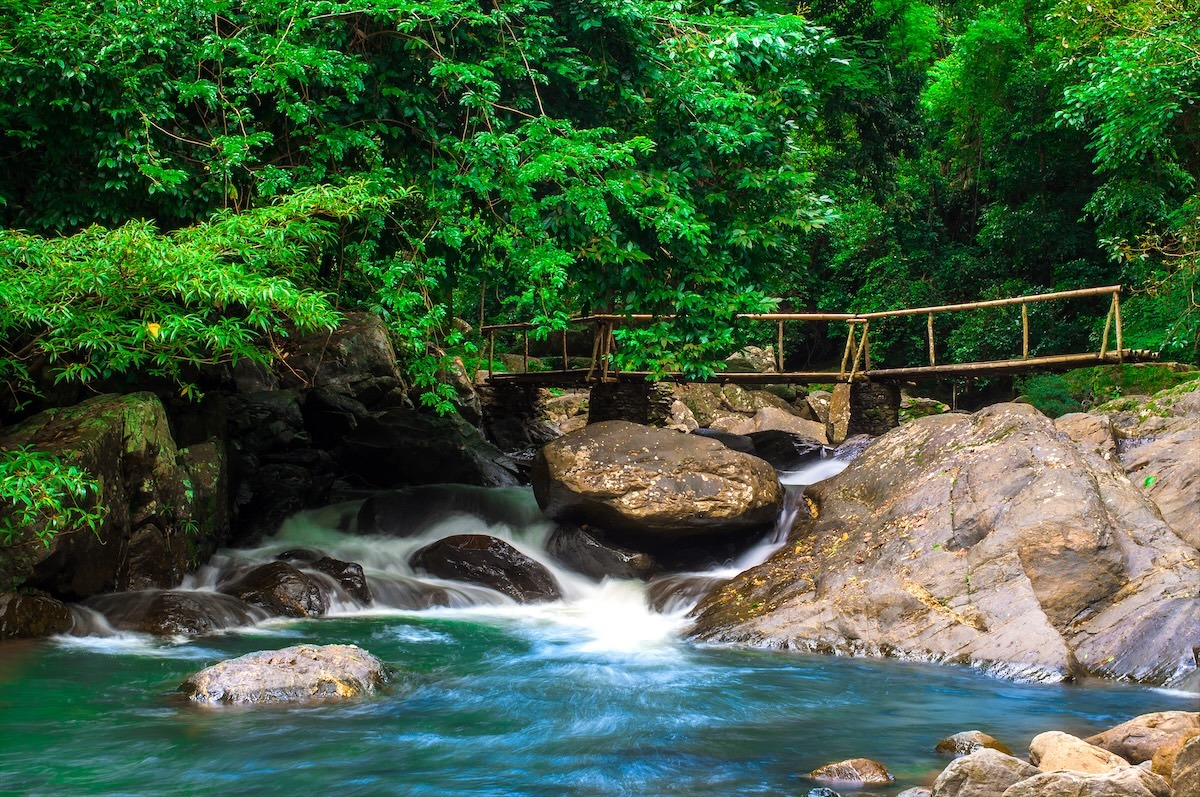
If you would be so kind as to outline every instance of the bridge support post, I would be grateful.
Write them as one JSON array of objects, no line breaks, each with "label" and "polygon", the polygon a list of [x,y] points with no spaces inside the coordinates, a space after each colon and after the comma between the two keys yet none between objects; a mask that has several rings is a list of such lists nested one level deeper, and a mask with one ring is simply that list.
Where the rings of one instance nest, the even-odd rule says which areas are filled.
[{"label": "bridge support post", "polygon": [[880,435],[899,425],[900,390],[898,386],[890,383],[857,381],[836,385],[832,395],[827,432],[830,443],[836,445],[853,435],[861,434]]},{"label": "bridge support post", "polygon": [[654,426],[666,426],[669,422],[674,395],[670,385],[662,383],[638,382],[601,382],[594,385],[590,390],[588,424],[609,420],[623,420]]}]

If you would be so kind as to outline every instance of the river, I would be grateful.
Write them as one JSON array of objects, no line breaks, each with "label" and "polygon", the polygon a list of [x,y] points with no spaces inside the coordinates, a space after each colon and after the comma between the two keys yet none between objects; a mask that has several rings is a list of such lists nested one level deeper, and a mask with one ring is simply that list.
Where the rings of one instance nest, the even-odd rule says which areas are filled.
[{"label": "river", "polygon": [[[204,593],[233,562],[266,561],[285,549],[309,545],[364,565],[378,600],[368,608],[343,599],[324,618],[268,621],[200,639],[163,639],[93,627],[90,634],[0,646],[0,794],[9,795],[499,795],[806,795],[815,785],[804,774],[827,762],[860,755],[883,761],[897,777],[896,787],[869,791],[881,795],[924,783],[946,764],[932,753],[938,739],[961,730],[981,728],[1020,752],[1035,734],[1052,728],[1085,735],[1149,711],[1195,708],[1195,696],[1122,684],[1025,684],[995,679],[963,667],[824,657],[697,645],[684,639],[686,599],[664,614],[649,609],[645,584],[631,581],[593,582],[561,570],[539,550],[549,527],[544,522],[486,523],[486,530],[551,566],[567,597],[549,604],[519,605],[485,590],[434,582],[431,587],[452,589],[453,605],[419,610],[388,607],[386,595],[406,594],[417,579],[404,563],[410,551],[434,538],[481,529],[478,515],[452,513],[429,520],[416,538],[363,537],[334,530],[344,507],[299,516],[256,550],[227,552],[186,586]],[[396,677],[382,693],[344,703],[248,709],[200,708],[181,700],[176,689],[188,674],[225,658],[303,642],[358,644],[396,667]],[[721,563],[720,576],[765,558],[771,539],[737,562]],[[517,507],[530,505],[527,490],[508,494]],[[826,470],[795,475],[792,483],[830,475]]]}]

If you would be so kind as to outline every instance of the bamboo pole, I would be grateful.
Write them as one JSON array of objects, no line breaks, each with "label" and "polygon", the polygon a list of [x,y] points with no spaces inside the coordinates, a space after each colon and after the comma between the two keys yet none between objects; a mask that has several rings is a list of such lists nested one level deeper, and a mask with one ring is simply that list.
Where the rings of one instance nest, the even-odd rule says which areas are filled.
[{"label": "bamboo pole", "polygon": [[844,352],[839,371],[839,379],[845,380],[846,371],[855,342],[855,322],[851,321],[848,326],[848,335]]},{"label": "bamboo pole", "polygon": [[927,329],[929,361],[930,366],[936,365],[935,354],[934,331],[934,315],[931,311],[927,316]]},{"label": "bamboo pole", "polygon": [[590,362],[585,381],[590,383],[598,364],[598,356],[600,348],[600,334],[601,326],[600,322],[593,323],[593,344]]},{"label": "bamboo pole", "polygon": [[777,360],[777,370],[782,373],[784,369],[783,340],[784,334],[784,320],[778,320],[776,360]]},{"label": "bamboo pole", "polygon": [[1029,356],[1029,323],[1027,306],[1026,302],[1021,304],[1022,324],[1022,358],[1026,360]]},{"label": "bamboo pole", "polygon": [[1114,308],[1116,301],[1116,296],[1114,295],[1113,300],[1110,305],[1105,324],[1100,352],[1100,356],[1103,360],[1107,352],[1109,333],[1113,322]]},{"label": "bamboo pole", "polygon": [[1079,298],[1118,293],[1122,287],[1118,285],[1095,288],[1083,289],[1001,299],[957,304],[857,314],[856,318],[866,320],[880,318],[900,317],[945,312],[952,312],[979,309],[1072,298]]},{"label": "bamboo pole", "polygon": [[1122,323],[1120,310],[1119,293],[1114,293],[1113,298],[1113,306],[1115,322],[1116,345],[1117,351],[1118,362],[1124,362],[1124,353],[1122,335]]},{"label": "bamboo pole", "polygon": [[864,322],[860,341],[854,356],[853,362],[849,376],[849,378],[852,382],[857,373],[859,364],[863,360],[863,356],[867,345],[869,330],[869,322]]},{"label": "bamboo pole", "polygon": [[489,344],[488,367],[488,373],[489,379],[493,378],[495,338],[495,331],[489,331]]},{"label": "bamboo pole", "polygon": [[523,371],[528,374],[529,371],[529,343],[528,330],[523,330]]},{"label": "bamboo pole", "polygon": [[565,328],[561,331],[562,339],[562,370],[565,372],[569,370],[569,365],[567,341],[567,331]]}]

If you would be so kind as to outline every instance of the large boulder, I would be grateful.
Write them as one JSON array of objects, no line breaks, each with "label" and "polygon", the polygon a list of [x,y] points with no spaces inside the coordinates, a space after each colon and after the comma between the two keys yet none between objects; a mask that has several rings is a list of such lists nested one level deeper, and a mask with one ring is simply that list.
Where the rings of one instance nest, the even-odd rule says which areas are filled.
[{"label": "large boulder", "polygon": [[1099,774],[1121,767],[1129,766],[1129,762],[1120,756],[1105,749],[1088,743],[1072,735],[1059,731],[1050,731],[1039,734],[1032,739],[1029,749],[1029,761],[1043,771],[1069,770],[1075,772]]},{"label": "large boulder", "polygon": [[38,637],[64,633],[70,630],[74,624],[70,609],[62,602],[45,596],[24,594],[0,593],[0,640],[17,638]]},{"label": "large boulder", "polygon": [[1200,737],[1192,737],[1181,749],[1177,754],[1173,762],[1171,780],[1177,797],[1183,797],[1200,794]]},{"label": "large boulder", "polygon": [[546,515],[556,520],[596,526],[628,535],[670,540],[760,530],[775,522],[784,494],[773,469],[762,459],[733,451],[715,440],[618,421],[592,424],[545,446],[535,459],[532,475],[535,496]]},{"label": "large boulder", "polygon": [[473,583],[496,590],[522,603],[556,600],[562,597],[558,583],[545,567],[502,540],[486,535],[474,534],[450,536],[419,549],[410,556],[409,563],[414,569],[441,578]]},{"label": "large boulder", "polygon": [[[1172,797],[1171,787],[1163,778],[1139,767],[1125,766],[1102,773],[1083,773],[1065,770],[1040,773],[1017,783],[1002,792],[1002,797]],[[1174,792],[1179,797],[1186,797],[1181,792]],[[935,789],[934,797],[940,797]]]},{"label": "large boulder", "polygon": [[977,664],[997,673],[1044,679],[1064,679],[1088,674],[1153,683],[1176,683],[1195,671],[1195,629],[1200,626],[1200,555],[1172,532],[1143,493],[1113,464],[1057,432],[1051,421],[1028,405],[1000,404],[971,415],[949,414],[918,419],[878,439],[841,474],[810,487],[806,493],[817,517],[797,525],[788,542],[766,562],[713,591],[697,608],[694,633],[698,638],[861,655],[890,655]]},{"label": "large boulder", "polygon": [[348,312],[336,329],[292,336],[280,340],[283,364],[279,369],[280,383],[285,388],[324,388],[347,394],[369,403],[402,384],[395,353],[390,341],[386,325],[380,317],[370,313]]},{"label": "large boulder", "polygon": [[[176,448],[161,401],[148,392],[123,395],[101,395],[74,406],[47,410],[0,433],[0,451],[26,446],[82,469],[100,485],[100,495],[87,498],[88,508],[101,503],[107,510],[98,529],[72,528],[55,534],[47,547],[37,536],[42,527],[24,528],[14,544],[0,547],[0,591],[40,589],[62,600],[78,600],[91,595],[132,586],[170,586],[196,564],[193,532],[210,523],[196,512],[222,506],[227,498],[209,493],[219,488],[219,478],[194,485],[188,459]],[[0,527],[7,523],[11,507],[0,506]],[[219,461],[220,453],[213,449],[210,458]]]},{"label": "large boulder", "polygon": [[1086,742],[1109,751],[1134,764],[1152,760],[1160,749],[1200,733],[1200,712],[1168,711],[1141,715],[1107,730],[1087,738]]},{"label": "large boulder", "polygon": [[179,688],[191,701],[213,704],[259,704],[299,702],[353,697],[374,691],[386,681],[387,669],[383,662],[363,649],[352,645],[299,645],[279,650],[254,653],[218,663],[191,676]]},{"label": "large boulder", "polygon": [[1179,536],[1196,548],[1200,548],[1200,429],[1177,431],[1128,451],[1120,458],[1134,484],[1140,484],[1160,511],[1163,517]]},{"label": "large boulder", "polygon": [[720,419],[712,424],[711,428],[732,434],[747,435],[769,431],[787,432],[816,441],[824,446],[828,442],[825,426],[818,422],[802,418],[790,410],[769,406],[757,410],[752,417],[734,416]]},{"label": "large boulder", "polygon": [[546,550],[557,561],[572,570],[598,580],[609,578],[647,580],[660,569],[658,563],[647,553],[630,550],[605,540],[603,533],[597,530],[561,524],[547,539]]},{"label": "large boulder", "polygon": [[954,760],[937,778],[932,789],[932,797],[997,797],[1011,786],[1038,773],[1037,768],[1012,756],[990,748],[984,748]]}]

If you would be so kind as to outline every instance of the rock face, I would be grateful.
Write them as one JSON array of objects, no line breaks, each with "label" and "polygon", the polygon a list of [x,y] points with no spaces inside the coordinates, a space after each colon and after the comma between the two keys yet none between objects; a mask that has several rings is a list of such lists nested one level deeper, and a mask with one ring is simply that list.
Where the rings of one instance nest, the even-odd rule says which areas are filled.
[{"label": "rock face", "polygon": [[269,704],[352,697],[373,691],[386,681],[387,670],[383,662],[363,649],[352,645],[301,645],[274,651],[260,652],[225,661],[194,674],[181,685],[180,689],[191,701],[213,704]]},{"label": "rock face", "polygon": [[414,569],[424,571],[436,577],[478,584],[498,591],[521,603],[554,600],[561,597],[561,591],[556,581],[546,568],[503,541],[486,535],[455,535],[421,548],[410,556],[409,562]]},{"label": "rock face", "polygon": [[762,529],[775,521],[783,493],[773,469],[765,461],[729,449],[714,440],[615,420],[593,425],[544,446],[535,460],[532,474],[535,497],[547,516],[560,521],[594,525],[607,530],[664,539],[675,539]]},{"label": "rock face", "polygon": [[918,419],[878,439],[840,475],[810,487],[805,496],[817,507],[817,519],[797,526],[787,544],[762,565],[749,570],[707,596],[697,609],[694,635],[704,639],[863,655],[892,655],[977,664],[1012,676],[1057,679],[1089,674],[1155,683],[1174,683],[1195,670],[1195,629],[1200,626],[1200,556],[1165,525],[1145,495],[1114,465],[1057,432],[1050,421],[1028,405],[1001,404],[969,416],[953,414]]},{"label": "rock face", "polygon": [[1133,449],[1122,456],[1121,460],[1134,484],[1140,484],[1159,509],[1164,519],[1180,536],[1194,547],[1200,548],[1200,453],[1200,431],[1185,431],[1176,432]]},{"label": "rock face", "polygon": [[[1021,781],[1002,792],[1003,797],[1172,797],[1171,787],[1163,778],[1138,767],[1126,766],[1101,774],[1087,774],[1069,771],[1058,771],[1042,773]],[[939,796],[935,788],[934,796]]]},{"label": "rock face", "polygon": [[88,472],[102,486],[98,501],[109,509],[96,534],[84,528],[57,534],[47,549],[30,529],[22,542],[0,549],[0,590],[39,588],[62,600],[77,600],[102,592],[133,587],[174,585],[196,562],[197,547],[188,530],[202,527],[218,540],[227,532],[219,519],[198,513],[213,499],[209,492],[221,478],[223,454],[214,446],[194,462],[203,480],[194,481],[186,453],[181,454],[172,438],[162,403],[150,393],[102,395],[71,407],[47,410],[7,430],[0,438],[0,450],[26,445],[56,456]]},{"label": "rock face", "polygon": [[1170,711],[1142,715],[1086,739],[1087,743],[1107,750],[1135,765],[1152,760],[1157,752],[1164,747],[1183,741],[1188,737],[1200,734],[1200,712]]},{"label": "rock face", "polygon": [[1177,797],[1190,797],[1194,795],[1200,795],[1200,737],[1192,737],[1177,754],[1173,763],[1171,777],[1174,790]]},{"label": "rock face", "polygon": [[763,407],[750,417],[729,417],[720,419],[712,424],[711,428],[732,434],[743,435],[750,435],[769,431],[788,432],[798,436],[814,440],[821,445],[827,444],[826,430],[820,422],[804,419],[791,411],[775,407]]},{"label": "rock face", "polygon": [[982,749],[954,761],[937,777],[932,790],[933,797],[996,797],[1005,793],[1009,787],[1039,773],[1037,768],[1014,757],[992,749]]},{"label": "rock face", "polygon": [[1050,731],[1038,735],[1031,741],[1029,751],[1029,761],[1043,771],[1068,770],[1075,772],[1101,774],[1120,767],[1128,767],[1130,762],[1107,750],[1090,744],[1074,736],[1058,731]]}]

